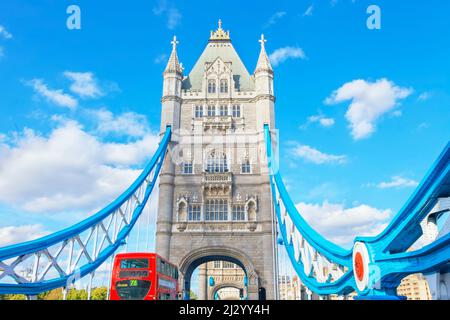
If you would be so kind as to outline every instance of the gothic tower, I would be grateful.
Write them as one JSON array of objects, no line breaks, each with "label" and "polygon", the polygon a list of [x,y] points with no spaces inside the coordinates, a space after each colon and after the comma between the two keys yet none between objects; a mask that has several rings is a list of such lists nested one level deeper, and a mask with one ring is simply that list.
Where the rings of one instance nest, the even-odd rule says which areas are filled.
[{"label": "gothic tower", "polygon": [[183,69],[178,59],[176,37],[172,42],[172,52],[164,73],[162,105],[161,135],[170,124],[174,133],[160,174],[159,197],[156,238],[156,252],[179,266],[180,274],[180,286],[185,292],[189,292],[191,275],[195,268],[207,261],[221,260],[237,264],[245,271],[248,282],[246,293],[249,299],[257,299],[260,295],[272,300],[275,296],[274,251],[275,242],[271,196],[263,131],[265,123],[274,131],[274,110],[273,71],[265,49],[264,35],[260,39],[261,49],[254,74],[250,75],[233,47],[229,32],[223,31],[220,20],[218,29],[211,32],[209,40],[203,52],[188,75],[183,77]]}]

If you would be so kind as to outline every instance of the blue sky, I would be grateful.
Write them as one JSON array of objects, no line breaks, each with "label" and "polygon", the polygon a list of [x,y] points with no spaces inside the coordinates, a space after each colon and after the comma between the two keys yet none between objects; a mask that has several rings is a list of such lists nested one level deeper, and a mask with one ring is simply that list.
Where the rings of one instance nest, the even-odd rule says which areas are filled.
[{"label": "blue sky", "polygon": [[[170,41],[174,34],[179,40],[178,55],[188,73],[206,45],[210,30],[216,29],[218,19],[222,18],[224,29],[230,30],[233,43],[249,72],[253,72],[259,52],[258,39],[263,32],[268,40],[266,47],[275,68],[276,122],[280,132],[281,170],[292,197],[315,227],[340,244],[347,244],[354,235],[377,233],[407,199],[450,138],[450,22],[448,15],[450,4],[441,0],[419,1],[311,0],[303,1],[134,1],[130,3],[107,1],[60,0],[30,1],[0,2],[0,223],[1,244],[23,240],[57,230],[79,220],[111,200],[131,181],[154,149],[159,125],[163,69],[171,48]],[[81,8],[82,30],[68,30],[66,8],[74,3]],[[381,30],[368,30],[366,9],[371,3],[381,7]],[[94,197],[78,201],[88,188]],[[128,156],[116,156],[115,151]]]}]

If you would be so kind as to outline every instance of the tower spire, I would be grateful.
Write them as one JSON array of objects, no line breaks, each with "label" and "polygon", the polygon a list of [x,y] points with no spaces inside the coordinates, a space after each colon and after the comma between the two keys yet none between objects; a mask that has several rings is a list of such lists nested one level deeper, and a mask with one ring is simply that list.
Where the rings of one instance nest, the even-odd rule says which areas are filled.
[{"label": "tower spire", "polygon": [[273,74],[273,70],[268,56],[267,55],[265,48],[265,44],[267,41],[264,36],[264,34],[261,34],[261,38],[257,41],[261,43],[261,49],[257,64],[256,66],[255,73],[262,71],[267,71]]},{"label": "tower spire", "polygon": [[172,42],[171,40],[172,47],[172,51],[170,56],[166,67],[164,73],[177,73],[181,74],[182,72],[182,68],[180,63],[179,62],[176,49],[179,42],[176,36],[174,36]]}]

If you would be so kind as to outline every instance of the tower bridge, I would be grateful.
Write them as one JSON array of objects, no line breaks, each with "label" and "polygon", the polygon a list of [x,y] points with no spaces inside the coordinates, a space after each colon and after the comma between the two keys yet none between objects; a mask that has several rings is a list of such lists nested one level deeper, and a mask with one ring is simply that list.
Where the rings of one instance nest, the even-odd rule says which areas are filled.
[{"label": "tower bridge", "polygon": [[[91,288],[96,270],[120,251],[127,250],[125,245],[140,219],[155,186],[159,182],[159,193],[155,247],[158,254],[178,266],[180,288],[185,299],[189,299],[192,273],[199,266],[220,261],[239,267],[238,282],[229,282],[223,277],[209,288],[207,268],[200,267],[202,298],[212,297],[225,285],[242,291],[246,299],[279,299],[281,287],[293,286],[293,277],[288,281],[280,272],[280,247],[291,271],[305,288],[308,296],[349,295],[356,291],[357,299],[400,299],[396,290],[402,278],[410,274],[423,273],[430,279],[434,298],[448,298],[450,245],[448,213],[450,209],[450,144],[447,145],[415,191],[389,224],[379,235],[372,237],[355,237],[353,249],[347,250],[327,240],[309,225],[292,201],[283,181],[277,158],[278,139],[275,118],[274,73],[265,49],[266,39],[261,35],[259,53],[254,71],[251,75],[233,46],[229,31],[222,30],[221,21],[217,30],[212,31],[205,48],[190,72],[186,75],[177,55],[178,40],[174,37],[171,54],[163,74],[163,85],[159,147],[136,181],[115,200],[91,217],[70,227],[39,239],[0,248],[0,294],[19,293],[31,296],[56,288],[64,288],[86,276]],[[409,250],[424,233],[427,237],[427,244],[418,250]],[[31,270],[26,277],[22,274],[25,269]],[[279,279],[284,279],[283,286],[279,286]]]}]

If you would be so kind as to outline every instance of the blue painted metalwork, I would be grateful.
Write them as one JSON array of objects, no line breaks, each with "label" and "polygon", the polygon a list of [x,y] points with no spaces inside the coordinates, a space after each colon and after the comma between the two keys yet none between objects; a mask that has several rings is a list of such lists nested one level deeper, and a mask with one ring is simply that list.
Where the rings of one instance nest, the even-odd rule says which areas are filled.
[{"label": "blue painted metalwork", "polygon": [[[391,222],[385,230],[375,237],[356,237],[354,243],[368,252],[366,260],[362,269],[367,273],[367,283],[363,283],[358,278],[359,288],[353,269],[354,263],[353,258],[354,250],[345,250],[326,240],[310,227],[300,214],[288,194],[282,180],[280,173],[273,170],[274,164],[269,126],[265,125],[265,133],[266,147],[274,207],[283,241],[289,257],[296,272],[307,287],[318,294],[346,294],[356,290],[359,295],[359,299],[399,299],[396,293],[396,289],[403,277],[415,273],[430,273],[438,270],[450,262],[450,233],[420,250],[405,253],[419,238],[423,233],[420,224],[437,202],[438,198],[450,196],[450,142],[446,147],[408,201]],[[303,245],[310,245],[316,257],[324,256],[331,262],[345,267],[345,271],[339,278],[331,277],[324,282],[317,281],[316,270],[312,270],[307,274],[307,266],[303,262],[302,253],[296,255],[295,240],[295,231],[299,233]],[[289,217],[293,225],[287,225],[286,217]],[[283,216],[282,206],[286,211],[287,216]]]},{"label": "blue painted metalwork", "polygon": [[[0,248],[0,267],[5,268],[9,266],[4,263],[6,260],[14,258],[20,259],[42,251],[54,245],[62,244],[64,248],[67,241],[76,237],[82,233],[87,231],[100,223],[120,209],[122,205],[132,197],[136,197],[136,193],[146,182],[145,192],[133,211],[129,223],[118,232],[114,242],[98,253],[94,260],[78,268],[77,270],[54,279],[34,282],[18,283],[0,283],[0,294],[22,294],[33,295],[56,288],[66,286],[74,276],[83,277],[95,271],[107,258],[111,257],[118,248],[125,243],[125,240],[139,218],[155,185],[157,177],[158,177],[171,136],[171,127],[168,126],[157,150],[140,175],[129,188],[110,204],[92,216],[70,227],[63,230],[35,240]],[[147,181],[151,172],[154,173],[151,181]]]}]

